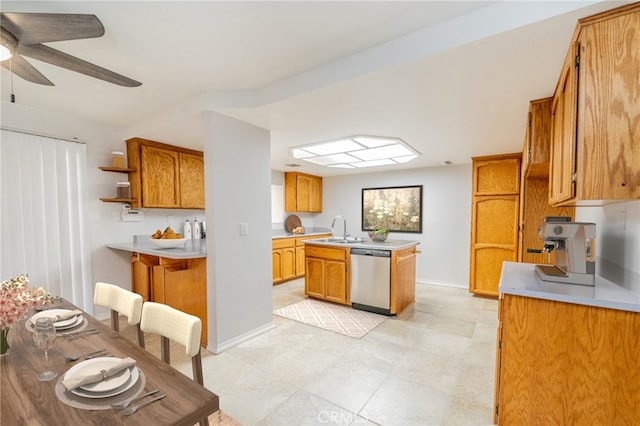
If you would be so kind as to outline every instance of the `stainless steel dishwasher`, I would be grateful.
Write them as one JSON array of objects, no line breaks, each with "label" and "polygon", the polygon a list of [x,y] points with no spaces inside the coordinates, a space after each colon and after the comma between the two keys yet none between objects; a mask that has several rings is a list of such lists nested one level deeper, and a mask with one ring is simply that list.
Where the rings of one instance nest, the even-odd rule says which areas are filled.
[{"label": "stainless steel dishwasher", "polygon": [[386,250],[359,248],[352,248],[350,252],[351,254],[351,267],[352,271],[351,282],[351,300],[353,308],[386,315],[391,315],[390,310],[390,265],[391,251]]}]

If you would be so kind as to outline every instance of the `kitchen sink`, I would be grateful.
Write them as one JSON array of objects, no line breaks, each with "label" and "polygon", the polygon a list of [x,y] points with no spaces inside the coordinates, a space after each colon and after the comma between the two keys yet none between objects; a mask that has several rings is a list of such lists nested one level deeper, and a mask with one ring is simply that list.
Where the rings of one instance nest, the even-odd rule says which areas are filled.
[{"label": "kitchen sink", "polygon": [[316,242],[325,242],[330,243],[347,244],[362,243],[363,240],[360,238],[350,238],[332,237],[330,238],[314,239],[311,241]]}]

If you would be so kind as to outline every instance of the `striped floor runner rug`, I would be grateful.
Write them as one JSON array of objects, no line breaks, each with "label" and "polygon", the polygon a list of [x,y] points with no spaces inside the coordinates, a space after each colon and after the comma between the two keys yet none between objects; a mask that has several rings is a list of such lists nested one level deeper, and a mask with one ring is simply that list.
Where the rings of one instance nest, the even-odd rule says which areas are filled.
[{"label": "striped floor runner rug", "polygon": [[360,338],[364,336],[387,319],[386,316],[354,309],[350,307],[311,299],[306,300],[281,308],[274,310],[274,314],[283,317],[355,338]]}]

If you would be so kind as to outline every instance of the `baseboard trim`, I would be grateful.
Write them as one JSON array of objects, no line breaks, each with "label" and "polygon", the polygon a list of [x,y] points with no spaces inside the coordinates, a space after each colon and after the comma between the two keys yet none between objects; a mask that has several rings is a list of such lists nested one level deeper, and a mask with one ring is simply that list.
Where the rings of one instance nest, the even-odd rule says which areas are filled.
[{"label": "baseboard trim", "polygon": [[233,338],[219,344],[209,343],[206,348],[211,353],[218,354],[224,351],[240,344],[246,341],[250,340],[259,335],[275,328],[275,325],[273,321],[270,322]]},{"label": "baseboard trim", "polygon": [[416,284],[420,284],[433,285],[447,287],[459,288],[464,289],[468,289],[469,287],[468,282],[467,284],[453,283],[444,282],[432,281],[418,280],[417,279]]}]

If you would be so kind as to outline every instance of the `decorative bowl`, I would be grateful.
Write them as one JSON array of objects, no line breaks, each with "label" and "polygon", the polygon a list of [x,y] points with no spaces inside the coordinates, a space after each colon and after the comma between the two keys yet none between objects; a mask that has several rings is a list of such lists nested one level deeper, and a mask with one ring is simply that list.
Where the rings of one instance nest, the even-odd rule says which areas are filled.
[{"label": "decorative bowl", "polygon": [[151,244],[155,247],[160,249],[173,248],[183,247],[186,241],[186,238],[182,238],[180,239],[150,239]]},{"label": "decorative bowl", "polygon": [[373,230],[368,232],[369,237],[372,241],[383,242],[387,240],[389,234],[389,230]]}]

